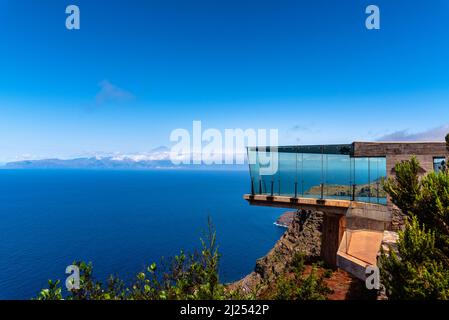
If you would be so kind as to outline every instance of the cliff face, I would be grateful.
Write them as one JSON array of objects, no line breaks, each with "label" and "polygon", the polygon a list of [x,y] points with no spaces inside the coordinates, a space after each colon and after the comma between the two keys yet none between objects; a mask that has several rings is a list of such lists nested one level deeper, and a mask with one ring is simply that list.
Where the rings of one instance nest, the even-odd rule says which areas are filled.
[{"label": "cliff face", "polygon": [[255,272],[259,274],[263,278],[269,280],[273,277],[283,273],[290,262],[295,253],[300,252],[311,259],[315,259],[319,258],[321,249],[321,241],[323,217],[323,213],[315,211],[302,211],[295,214],[292,222],[287,230],[281,238],[267,255],[256,262]]},{"label": "cliff face", "polygon": [[[323,219],[324,213],[317,211],[298,211],[295,215],[293,220],[287,230],[267,255],[257,260],[255,270],[250,274],[244,278],[230,285],[230,289],[235,290],[240,290],[244,293],[248,293],[253,292],[263,285],[274,283],[278,277],[289,272],[289,266],[296,253],[301,253],[305,255],[309,261],[319,260],[321,249]],[[362,283],[345,272],[341,270],[336,270],[326,282],[333,292],[328,298],[331,299],[364,298],[363,287]],[[318,272],[324,272],[324,268],[322,270]]]},{"label": "cliff face", "polygon": [[298,211],[295,215],[292,222],[289,226],[287,230],[267,255],[257,260],[254,272],[232,285],[233,289],[238,288],[245,292],[252,292],[257,286],[266,281],[270,282],[280,275],[286,272],[288,266],[296,252],[301,252],[311,259],[319,258],[321,247],[321,234],[323,219],[323,213],[316,211]]}]

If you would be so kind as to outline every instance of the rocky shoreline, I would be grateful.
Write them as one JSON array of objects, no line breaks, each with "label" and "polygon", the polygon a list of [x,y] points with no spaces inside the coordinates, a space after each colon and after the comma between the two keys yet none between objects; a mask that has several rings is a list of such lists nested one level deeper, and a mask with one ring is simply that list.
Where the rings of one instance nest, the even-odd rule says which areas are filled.
[{"label": "rocky shoreline", "polygon": [[277,226],[281,227],[288,228],[293,221],[295,216],[298,213],[295,211],[288,211],[284,213],[273,223]]}]

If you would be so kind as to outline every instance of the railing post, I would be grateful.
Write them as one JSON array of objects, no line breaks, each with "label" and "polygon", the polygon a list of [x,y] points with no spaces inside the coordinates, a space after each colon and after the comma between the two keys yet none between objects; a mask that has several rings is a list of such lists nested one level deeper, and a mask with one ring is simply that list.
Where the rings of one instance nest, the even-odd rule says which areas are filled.
[{"label": "railing post", "polygon": [[352,187],[352,201],[355,201],[355,194],[356,188],[356,184],[353,184]]},{"label": "railing post", "polygon": [[259,194],[262,194],[262,181],[260,177],[259,180]]},{"label": "railing post", "polygon": [[295,189],[294,193],[294,197],[297,198],[297,193],[298,189],[297,191],[298,187],[298,182],[295,182],[295,186],[294,191]]},{"label": "railing post", "polygon": [[320,185],[321,199],[325,198],[324,197],[324,185],[322,182]]},{"label": "railing post", "polygon": [[271,196],[273,196],[274,192],[274,182],[275,181],[271,180]]},{"label": "railing post", "polygon": [[255,193],[254,190],[254,178],[251,178],[251,195],[255,196],[254,195]]},{"label": "railing post", "polygon": [[368,158],[368,202],[371,203],[371,158]]},{"label": "railing post", "polygon": [[380,199],[379,195],[380,197],[379,189],[379,185],[380,185],[378,181],[377,180],[376,185],[377,200],[377,203],[379,203],[379,197]]}]

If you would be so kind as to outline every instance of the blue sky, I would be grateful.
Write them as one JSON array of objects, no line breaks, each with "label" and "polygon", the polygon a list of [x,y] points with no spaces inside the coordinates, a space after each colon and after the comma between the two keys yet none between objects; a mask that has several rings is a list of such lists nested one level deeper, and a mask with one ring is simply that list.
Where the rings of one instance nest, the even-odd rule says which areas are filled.
[{"label": "blue sky", "polygon": [[[161,145],[170,146],[169,133],[176,128],[191,128],[193,120],[201,120],[204,128],[278,128],[281,144],[344,143],[356,140],[375,140],[385,138],[438,138],[449,125],[449,2],[444,0],[423,1],[381,0],[372,1],[314,0],[301,1],[227,0],[100,1],[0,0],[0,162],[26,158],[69,157],[87,154],[145,152]],[[78,5],[81,12],[81,30],[70,31],[65,28],[65,7],[70,4]],[[379,5],[381,12],[381,30],[366,30],[365,25],[365,7],[370,4]]]}]

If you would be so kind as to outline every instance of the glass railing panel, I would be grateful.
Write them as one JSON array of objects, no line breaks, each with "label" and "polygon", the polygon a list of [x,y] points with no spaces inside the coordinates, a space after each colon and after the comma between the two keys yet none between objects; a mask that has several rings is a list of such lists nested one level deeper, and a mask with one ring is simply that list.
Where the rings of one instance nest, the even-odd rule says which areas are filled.
[{"label": "glass railing panel", "polygon": [[[275,193],[274,191],[275,175],[266,173],[270,171],[263,170],[263,169],[269,167],[266,165],[261,165],[260,158],[261,156],[266,157],[271,153],[263,151],[259,151],[258,155],[259,163],[259,169],[262,169],[260,172],[260,180],[259,189],[261,194],[271,195]],[[263,153],[262,155],[260,154]]]},{"label": "glass railing panel", "polygon": [[321,198],[322,194],[323,170],[323,154],[303,154],[302,162],[302,166],[301,175],[302,173],[301,182],[301,189],[304,190],[304,197]]},{"label": "glass railing panel", "polygon": [[350,157],[347,155],[342,155],[324,154],[324,197],[330,199],[334,199],[351,200],[352,195],[351,188],[351,170]]},{"label": "glass railing panel", "polygon": [[296,153],[279,153],[279,162],[278,173],[277,178],[279,179],[277,184],[278,190],[276,190],[278,194],[286,196],[294,197],[296,192],[297,194],[297,184],[296,186],[297,178],[297,170],[298,164],[297,160],[298,154]]},{"label": "glass railing panel", "polygon": [[247,154],[248,161],[250,173],[250,177],[251,181],[250,190],[251,194],[258,194],[259,192],[260,173],[259,166],[258,152],[254,149],[248,149]]},{"label": "glass railing panel", "polygon": [[371,192],[370,193],[371,195],[370,202],[375,203],[382,204],[386,204],[387,198],[385,191],[383,190],[382,183],[383,179],[385,179],[387,174],[386,169],[386,159],[379,157],[377,158],[369,158],[369,171],[370,169],[369,175]]},{"label": "glass railing panel", "polygon": [[387,175],[385,158],[352,158],[347,154],[337,154],[326,151],[326,145],[321,148],[322,153],[305,153],[283,152],[277,153],[277,171],[269,174],[263,174],[265,166],[261,164],[261,157],[267,157],[265,151],[248,150],[248,154],[251,179],[251,191],[255,194],[275,195],[330,199],[337,199],[386,204],[387,199],[382,187],[382,181]]},{"label": "glass railing panel", "polygon": [[298,196],[300,197],[304,197],[305,190],[304,189],[304,153],[298,153],[297,156],[297,170],[296,174],[297,188]]},{"label": "glass railing panel", "polygon": [[354,196],[354,200],[364,202],[370,202],[371,195],[369,185],[370,187],[369,164],[369,158],[354,158],[354,168],[355,184],[353,192],[355,197]]}]

